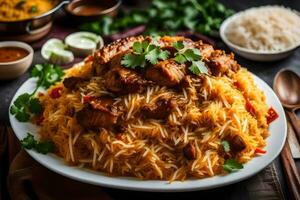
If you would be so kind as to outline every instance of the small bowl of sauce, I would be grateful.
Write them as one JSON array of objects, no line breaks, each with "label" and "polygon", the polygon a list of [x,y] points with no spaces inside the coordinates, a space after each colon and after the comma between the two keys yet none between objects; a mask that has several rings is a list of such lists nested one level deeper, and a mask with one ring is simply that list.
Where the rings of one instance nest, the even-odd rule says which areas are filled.
[{"label": "small bowl of sauce", "polygon": [[116,15],[117,15],[119,8],[121,5],[121,0],[75,0],[65,6],[65,10],[73,17],[78,21],[80,21],[84,22],[96,20],[105,15],[112,16],[112,17]]},{"label": "small bowl of sauce", "polygon": [[33,58],[34,50],[28,44],[21,42],[10,41],[6,42],[0,42],[0,79],[3,80],[16,78],[26,72],[29,67],[31,66]]}]

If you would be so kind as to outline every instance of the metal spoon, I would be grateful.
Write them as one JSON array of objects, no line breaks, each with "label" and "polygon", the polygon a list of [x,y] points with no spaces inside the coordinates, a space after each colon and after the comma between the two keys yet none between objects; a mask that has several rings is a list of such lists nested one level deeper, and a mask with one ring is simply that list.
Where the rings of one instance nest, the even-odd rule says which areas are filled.
[{"label": "metal spoon", "polygon": [[273,88],[275,92],[279,98],[282,104],[285,108],[286,112],[290,119],[294,128],[299,143],[300,145],[300,121],[294,111],[300,108],[300,77],[294,72],[290,70],[283,70],[279,72],[278,72],[274,79]]}]

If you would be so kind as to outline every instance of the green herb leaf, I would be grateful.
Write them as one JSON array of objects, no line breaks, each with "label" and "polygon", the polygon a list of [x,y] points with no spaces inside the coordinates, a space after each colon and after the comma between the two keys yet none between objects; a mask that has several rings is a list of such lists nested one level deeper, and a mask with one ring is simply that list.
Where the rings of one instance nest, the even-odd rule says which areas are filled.
[{"label": "green herb leaf", "polygon": [[29,133],[27,133],[27,135],[22,141],[21,139],[21,144],[22,148],[28,149],[32,149],[35,148],[36,144],[37,146],[37,141],[35,140],[33,135]]},{"label": "green herb leaf", "polygon": [[123,58],[121,62],[122,65],[128,68],[136,69],[134,68],[139,67],[144,68],[146,64],[145,61],[145,57],[142,55],[126,54]]},{"label": "green herb leaf", "polygon": [[20,95],[14,102],[10,109],[10,113],[13,115],[15,115],[16,119],[21,122],[25,122],[29,121],[31,114],[37,114],[41,112],[42,111],[42,107],[38,99],[34,98],[31,97],[33,96],[27,93],[23,93],[25,94]]},{"label": "green herb leaf", "polygon": [[142,53],[144,48],[143,47],[142,43],[138,42],[134,42],[133,47],[133,51],[140,54]]},{"label": "green herb leaf", "polygon": [[135,42],[133,45],[133,52],[125,55],[122,59],[121,64],[126,67],[129,68],[136,69],[134,68],[139,67],[144,68],[146,65],[146,61],[149,61],[152,65],[156,64],[160,60],[165,60],[169,57],[170,53],[166,50],[161,50],[160,47],[153,44],[150,44],[149,41],[145,40],[141,42]]},{"label": "green herb leaf", "polygon": [[35,65],[31,73],[32,78],[33,77],[37,77],[38,79],[37,83],[39,87],[40,86],[46,88],[46,89],[53,85],[57,82],[61,80],[64,74],[64,73],[61,67],[57,65],[51,64],[39,64]]},{"label": "green herb leaf", "polygon": [[28,122],[30,118],[30,114],[24,110],[19,110],[15,115],[16,119],[21,122]]},{"label": "green herb leaf", "polygon": [[228,141],[224,140],[222,142],[221,140],[221,145],[222,145],[225,152],[229,152],[230,150],[230,145]]},{"label": "green herb leaf", "polygon": [[178,41],[173,43],[173,47],[178,51],[179,51],[184,48],[184,45],[182,41]]},{"label": "green herb leaf", "polygon": [[54,146],[53,142],[49,141],[45,141],[41,142],[36,141],[33,135],[29,133],[27,133],[27,135],[22,141],[21,139],[21,144],[22,148],[27,149],[33,149],[37,151],[39,153],[46,154],[54,151]]},{"label": "green herb leaf", "polygon": [[41,113],[42,109],[42,106],[39,100],[40,99],[35,98],[31,98],[29,102],[29,109],[31,113],[37,114]]},{"label": "green herb leaf", "polygon": [[188,49],[182,54],[185,56],[186,60],[191,62],[194,61],[200,60],[201,58],[199,49]]},{"label": "green herb leaf", "polygon": [[33,5],[35,6],[31,6],[29,10],[30,13],[37,13],[38,11],[38,10],[37,6]]},{"label": "green herb leaf", "polygon": [[54,146],[53,142],[49,141],[46,141],[42,142],[37,143],[36,147],[35,145],[35,150],[39,153],[46,154],[52,152],[54,152]]},{"label": "green herb leaf", "polygon": [[227,161],[226,159],[223,165],[223,169],[229,172],[239,171],[237,170],[242,169],[243,169],[243,165],[232,159],[228,159]]},{"label": "green herb leaf", "polygon": [[212,35],[217,32],[218,32],[221,22],[229,16],[233,14],[232,10],[228,9],[222,4],[215,0],[202,1],[198,0],[181,0],[177,1],[167,0],[153,0],[147,9],[143,8],[138,10],[134,9],[127,11],[121,10],[117,16],[113,18],[109,17],[102,17],[98,21],[86,23],[80,26],[81,30],[94,32],[101,35],[108,35],[124,31],[128,29],[142,25],[146,26],[145,34],[166,35],[174,34],[180,30],[201,31],[201,33]]},{"label": "green herb leaf", "polygon": [[208,70],[203,61],[193,61],[191,67],[190,65],[189,69],[192,73],[196,75],[203,74],[207,74],[208,72]]},{"label": "green herb leaf", "polygon": [[177,54],[174,59],[175,59],[175,61],[181,64],[185,63],[187,60],[184,55],[180,54]]}]

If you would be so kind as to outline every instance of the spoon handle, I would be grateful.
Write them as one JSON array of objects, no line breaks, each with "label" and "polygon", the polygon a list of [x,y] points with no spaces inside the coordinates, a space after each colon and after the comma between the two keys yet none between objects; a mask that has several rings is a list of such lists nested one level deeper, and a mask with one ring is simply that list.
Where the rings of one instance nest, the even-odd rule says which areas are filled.
[{"label": "spoon handle", "polygon": [[288,115],[292,123],[292,125],[295,131],[298,142],[300,145],[300,121],[299,119],[295,113],[295,112],[287,110],[286,112]]},{"label": "spoon handle", "polygon": [[289,189],[291,193],[291,195],[295,200],[300,199],[300,179],[295,162],[292,156],[290,148],[288,143],[286,140],[286,142],[283,149],[281,153],[281,160],[282,158],[284,172],[286,176],[286,180],[288,184]]}]

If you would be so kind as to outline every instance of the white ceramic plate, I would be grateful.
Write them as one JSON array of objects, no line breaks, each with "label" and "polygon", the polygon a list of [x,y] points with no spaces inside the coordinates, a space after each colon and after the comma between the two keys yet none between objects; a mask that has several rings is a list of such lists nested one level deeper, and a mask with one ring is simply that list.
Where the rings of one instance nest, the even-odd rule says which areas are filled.
[{"label": "white ceramic plate", "polygon": [[[243,170],[223,176],[218,176],[202,179],[191,179],[183,182],[177,181],[170,184],[166,181],[144,180],[140,180],[135,178],[123,177],[113,177],[105,176],[105,174],[82,168],[68,166],[62,159],[53,154],[43,155],[31,150],[27,151],[34,159],[46,167],[64,176],[83,182],[102,186],[129,190],[165,192],[174,192],[185,191],[202,190],[212,188],[219,187],[238,182],[252,176],[260,171],[273,161],[279,154],[285,142],[287,132],[285,115],[282,107],[278,99],[270,87],[263,81],[254,75],[255,81],[260,89],[263,90],[267,98],[268,105],[273,107],[279,113],[279,118],[272,123],[271,122],[270,130],[271,134],[267,139],[266,154],[256,157],[246,164],[244,166]],[[11,124],[14,131],[19,140],[23,139],[28,131],[38,138],[38,134],[37,133],[38,127],[30,123],[21,123],[16,120],[15,117],[9,114]],[[21,86],[13,98],[12,103],[21,93],[30,92],[35,88],[35,79],[29,79]]]}]

